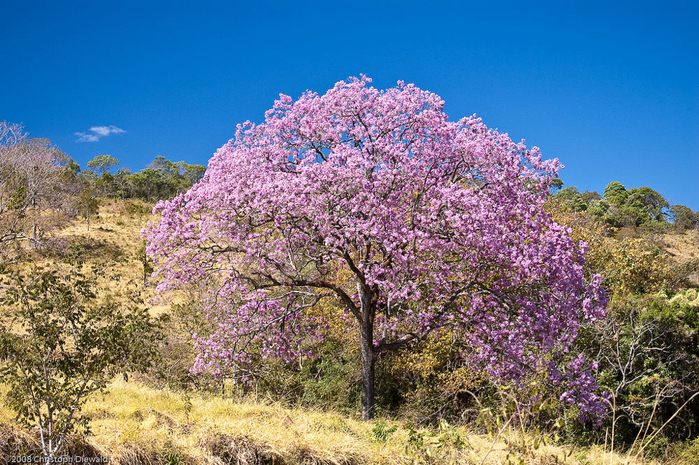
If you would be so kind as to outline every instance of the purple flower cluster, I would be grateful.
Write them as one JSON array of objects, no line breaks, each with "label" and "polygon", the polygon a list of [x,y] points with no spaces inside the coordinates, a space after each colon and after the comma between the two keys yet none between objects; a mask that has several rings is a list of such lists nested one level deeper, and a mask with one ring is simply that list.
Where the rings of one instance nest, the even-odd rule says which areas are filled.
[{"label": "purple flower cluster", "polygon": [[609,404],[610,393],[604,392],[598,395],[599,387],[592,373],[598,369],[596,362],[591,363],[581,354],[567,364],[566,368],[562,373],[555,368],[551,368],[551,379],[555,384],[565,386],[565,390],[559,400],[564,403],[578,408],[580,412],[580,421],[584,422],[589,420],[599,425],[603,418],[603,414]]}]

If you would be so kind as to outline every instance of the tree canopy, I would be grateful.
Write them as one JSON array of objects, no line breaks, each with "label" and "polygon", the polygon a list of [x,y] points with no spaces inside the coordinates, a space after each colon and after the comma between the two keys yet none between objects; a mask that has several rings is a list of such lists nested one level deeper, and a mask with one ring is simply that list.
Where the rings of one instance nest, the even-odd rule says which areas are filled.
[{"label": "tree canopy", "polygon": [[[308,91],[296,102],[283,94],[259,126],[249,122],[238,127],[236,138],[217,151],[201,183],[171,201],[157,204],[163,221],[147,230],[148,253],[155,258],[160,279],[159,291],[204,280],[214,284],[209,305],[218,322],[218,331],[200,342],[199,369],[246,363],[254,346],[265,355],[291,360],[302,354],[302,340],[321,336],[323,324],[308,311],[325,300],[335,302],[348,314],[347,327],[358,330],[362,361],[362,416],[369,419],[374,413],[374,363],[379,353],[406,345],[443,326],[456,326],[471,349],[467,356],[499,376],[517,377],[541,363],[541,353],[568,346],[574,340],[579,322],[604,315],[604,301],[597,278],[587,285],[582,274],[582,251],[541,207],[559,167],[558,160],[542,161],[537,147],[531,150],[488,128],[475,116],[449,123],[439,96],[402,83],[383,92],[369,86],[369,78],[340,82],[322,97]],[[383,337],[377,340],[377,325]]]},{"label": "tree canopy", "polygon": [[109,155],[98,155],[87,163],[88,169],[92,169],[103,173],[107,172],[111,169],[119,165],[119,160]]},{"label": "tree canopy", "polygon": [[671,206],[661,194],[647,186],[628,189],[618,181],[613,181],[606,186],[603,197],[596,192],[584,192],[580,194],[575,186],[568,186],[562,189],[552,197],[555,201],[574,211],[586,211],[596,219],[603,220],[615,227],[629,226],[634,227],[646,224],[663,226],[667,224],[668,218],[672,218],[676,221],[675,229],[680,230],[692,229],[694,223],[691,209],[681,205]]}]

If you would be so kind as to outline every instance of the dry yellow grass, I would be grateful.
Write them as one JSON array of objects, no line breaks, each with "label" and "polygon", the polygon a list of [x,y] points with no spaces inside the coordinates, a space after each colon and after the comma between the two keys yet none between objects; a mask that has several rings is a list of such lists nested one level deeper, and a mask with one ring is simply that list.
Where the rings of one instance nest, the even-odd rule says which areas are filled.
[{"label": "dry yellow grass", "polygon": [[[682,234],[667,234],[662,237],[662,244],[664,248],[676,263],[682,263],[691,260],[699,259],[699,230],[686,231]],[[689,277],[695,284],[699,285],[699,272],[696,272]]]},{"label": "dry yellow grass", "polygon": [[664,235],[662,240],[665,248],[671,256],[675,258],[679,261],[687,261],[687,260],[699,258],[699,230],[692,230],[679,234],[668,234]]},{"label": "dry yellow grass", "polygon": [[[100,271],[102,275],[98,277],[96,281],[99,294],[117,300],[127,301],[137,292],[143,300],[149,302],[150,312],[157,316],[169,307],[169,303],[160,303],[153,300],[156,296],[154,286],[143,284],[143,265],[139,258],[139,249],[144,243],[140,233],[148,222],[158,220],[150,213],[154,205],[136,200],[124,200],[102,199],[98,216],[92,217],[89,230],[85,219],[77,219],[60,231],[57,236],[63,247],[57,252],[65,257],[73,257]],[[50,269],[66,267],[50,255],[27,252],[27,262]],[[174,292],[170,297],[175,302],[181,301],[183,297]]]},{"label": "dry yellow grass", "polygon": [[[91,419],[91,434],[83,445],[74,448],[109,457],[110,463],[127,464],[263,464],[378,464],[391,465],[417,463],[489,464],[520,463],[542,465],[561,463],[576,465],[650,465],[656,462],[636,460],[595,447],[583,449],[547,444],[535,449],[513,454],[519,444],[532,444],[534,438],[528,435],[522,436],[515,430],[507,430],[497,438],[470,433],[466,428],[450,428],[449,435],[460,435],[464,445],[460,447],[446,444],[441,448],[435,439],[420,453],[408,447],[408,429],[398,422],[387,422],[398,429],[383,443],[376,440],[373,422],[363,422],[336,414],[307,410],[284,408],[277,404],[253,402],[237,402],[217,396],[190,395],[164,390],[157,390],[119,378],[112,381],[107,395],[94,395],[86,405],[83,414]],[[0,411],[0,424],[11,424],[12,413],[3,407]],[[428,447],[431,451],[430,455],[423,453]]]}]

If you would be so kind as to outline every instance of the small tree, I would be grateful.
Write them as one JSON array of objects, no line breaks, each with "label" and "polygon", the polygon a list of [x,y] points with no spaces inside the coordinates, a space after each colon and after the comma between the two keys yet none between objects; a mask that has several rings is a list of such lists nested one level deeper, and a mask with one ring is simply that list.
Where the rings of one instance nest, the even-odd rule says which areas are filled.
[{"label": "small tree", "polygon": [[651,220],[656,221],[665,221],[669,205],[662,195],[649,187],[641,187],[628,190],[629,195],[626,201],[626,205],[637,210],[642,211],[645,216]]},{"label": "small tree", "polygon": [[80,418],[79,413],[89,394],[103,390],[115,374],[144,370],[150,366],[155,356],[155,343],[159,337],[158,326],[145,309],[134,306],[123,308],[114,303],[101,303],[96,300],[93,280],[87,278],[77,269],[73,269],[68,275],[52,271],[36,271],[26,276],[16,271],[5,275],[2,284],[4,290],[1,296],[3,324],[0,328],[0,379],[9,384],[7,402],[24,424],[38,426],[43,452],[50,457],[55,456],[64,444],[66,436],[87,423],[87,418]]},{"label": "small tree", "polygon": [[90,221],[92,216],[98,214],[100,204],[99,199],[94,196],[92,188],[87,185],[76,199],[76,206],[78,210],[86,220],[88,232],[90,229]]},{"label": "small tree", "polygon": [[580,320],[601,318],[605,311],[598,279],[589,285],[584,282],[582,252],[541,207],[559,167],[557,160],[542,161],[537,148],[531,150],[486,127],[475,116],[449,123],[440,97],[404,83],[383,92],[369,86],[369,78],[340,82],[323,97],[309,91],[296,102],[283,95],[266,114],[266,123],[240,125],[235,138],[216,152],[203,179],[185,194],[157,206],[163,221],[147,230],[149,256],[153,257],[162,280],[159,291],[209,279],[214,286],[208,307],[219,326],[210,338],[198,340],[201,353],[196,367],[217,369],[247,362],[253,349],[294,362],[302,353],[305,339],[319,337],[324,325],[309,311],[324,301],[334,301],[347,315],[348,329],[356,331],[362,362],[362,417],[369,420],[374,414],[375,361],[382,352],[408,346],[441,327],[450,326],[466,341],[465,357],[498,376],[516,378],[544,363],[541,353],[567,348],[574,339]]},{"label": "small tree", "polygon": [[624,204],[629,194],[624,185],[617,181],[613,181],[607,185],[604,191],[604,199],[606,200],[611,204],[616,206],[620,206]]},{"label": "small tree", "polygon": [[154,270],[152,264],[152,263],[147,254],[145,241],[139,248],[136,255],[138,260],[142,265],[143,277],[143,285],[146,286],[148,285],[148,278]]},{"label": "small tree", "polygon": [[133,186],[130,181],[130,177],[132,176],[131,170],[127,168],[120,168],[114,176],[113,182],[115,186],[116,190],[116,195],[123,199],[131,197],[133,194]]},{"label": "small tree", "polygon": [[561,202],[570,208],[575,211],[584,211],[588,209],[588,205],[582,195],[578,192],[577,187],[572,186],[568,186],[557,193],[552,198]]},{"label": "small tree", "polygon": [[177,162],[180,166],[180,173],[190,185],[196,184],[203,176],[207,168],[203,165],[195,164],[187,164],[183,162]]}]

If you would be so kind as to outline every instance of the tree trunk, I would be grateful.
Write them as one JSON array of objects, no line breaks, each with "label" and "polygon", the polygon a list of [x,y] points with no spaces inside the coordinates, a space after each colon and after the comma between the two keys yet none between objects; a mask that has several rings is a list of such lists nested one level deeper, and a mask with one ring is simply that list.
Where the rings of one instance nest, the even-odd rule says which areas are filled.
[{"label": "tree trunk", "polygon": [[362,328],[361,352],[362,372],[361,416],[363,420],[370,420],[374,418],[375,396],[374,384],[375,378],[375,360],[373,344],[373,324],[368,328]]},{"label": "tree trunk", "polygon": [[376,302],[373,293],[367,289],[363,289],[360,298],[362,306],[361,337],[362,386],[361,401],[361,415],[363,420],[370,420],[374,418],[375,402],[375,391],[374,387],[375,377],[375,356],[373,342],[374,323]]},{"label": "tree trunk", "polygon": [[[37,247],[37,228],[36,219],[34,219],[32,228],[32,232],[31,249],[35,250]],[[35,194],[32,198],[32,214],[34,215],[36,214],[35,209],[36,211],[36,199]]]}]

